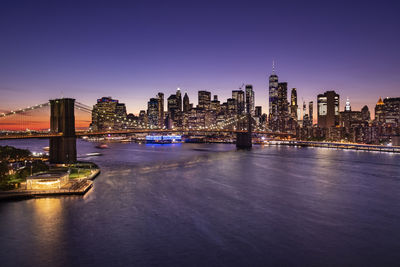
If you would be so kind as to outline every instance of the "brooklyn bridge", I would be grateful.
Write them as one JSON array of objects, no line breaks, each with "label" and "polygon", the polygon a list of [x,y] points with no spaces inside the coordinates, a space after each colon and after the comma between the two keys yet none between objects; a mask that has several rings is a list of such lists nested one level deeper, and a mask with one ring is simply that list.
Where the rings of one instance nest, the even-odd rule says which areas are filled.
[{"label": "brooklyn bridge", "polygon": [[[288,133],[271,132],[258,128],[249,113],[229,119],[222,125],[212,125],[208,127],[186,129],[182,128],[166,129],[153,128],[145,126],[139,126],[134,128],[118,129],[119,130],[111,129],[107,131],[92,131],[89,127],[85,129],[76,130],[75,122],[78,118],[76,116],[76,111],[81,114],[91,115],[92,111],[90,107],[71,98],[62,98],[51,100],[48,102],[0,114],[0,129],[4,133],[0,136],[0,140],[12,139],[45,138],[49,139],[49,154],[51,163],[71,163],[76,161],[76,138],[84,136],[100,136],[116,134],[139,134],[143,133],[150,134],[170,134],[174,133],[190,135],[231,134],[236,135],[236,144],[237,148],[252,148],[252,135],[263,136],[269,138],[289,138],[294,136]],[[22,115],[34,112],[39,112],[44,109],[50,109],[50,127],[48,131],[5,131],[4,126],[1,120],[10,119],[16,124],[29,124],[29,118],[18,119],[18,115]],[[118,120],[123,118],[114,118]],[[128,121],[127,124],[132,123]]]}]

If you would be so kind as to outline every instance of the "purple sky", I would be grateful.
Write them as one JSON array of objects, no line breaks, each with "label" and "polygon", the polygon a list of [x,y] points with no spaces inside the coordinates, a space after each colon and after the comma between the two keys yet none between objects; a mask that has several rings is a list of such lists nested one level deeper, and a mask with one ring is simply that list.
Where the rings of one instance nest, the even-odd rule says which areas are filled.
[{"label": "purple sky", "polygon": [[98,1],[77,2],[65,1],[61,3],[37,1],[3,1],[0,10],[0,111],[37,104],[62,95],[75,98],[80,102],[93,106],[98,97],[111,96],[125,103],[129,112],[137,113],[146,108],[148,99],[161,90],[167,97],[178,88],[189,93],[190,101],[197,104],[197,90],[208,90],[224,101],[243,83],[253,84],[256,96],[256,105],[263,106],[263,112],[267,112],[268,92],[267,78],[270,74],[273,58],[277,63],[277,72],[280,81],[287,81],[290,88],[297,87],[300,106],[302,99],[316,103],[316,94],[333,89],[341,95],[341,111],[347,96],[351,101],[353,110],[358,110],[366,103],[372,111],[379,96],[400,96],[400,33],[399,5],[394,1],[381,1],[371,4],[353,1],[275,1],[262,3],[247,1],[238,2],[230,1],[216,3],[212,1],[149,1],[104,2]]}]

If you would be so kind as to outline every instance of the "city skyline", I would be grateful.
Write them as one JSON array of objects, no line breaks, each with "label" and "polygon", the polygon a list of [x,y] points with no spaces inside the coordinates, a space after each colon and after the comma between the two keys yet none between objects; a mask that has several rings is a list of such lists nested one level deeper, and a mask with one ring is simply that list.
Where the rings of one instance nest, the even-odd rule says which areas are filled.
[{"label": "city skyline", "polygon": [[[0,52],[3,60],[0,64],[0,89],[3,101],[0,105],[0,112],[27,106],[61,96],[74,97],[86,104],[93,105],[97,98],[109,95],[126,103],[128,112],[137,114],[146,107],[147,100],[161,91],[167,95],[179,87],[193,98],[199,90],[207,90],[223,99],[229,98],[232,91],[244,84],[252,84],[255,92],[255,106],[262,106],[263,112],[268,111],[268,78],[272,71],[272,60],[276,61],[276,71],[280,81],[288,82],[288,89],[297,88],[299,102],[316,101],[316,95],[332,89],[341,95],[341,111],[346,98],[350,98],[353,109],[360,110],[366,104],[372,110],[379,97],[396,97],[400,82],[398,74],[400,67],[399,56],[396,52],[400,39],[395,33],[400,23],[395,19],[395,9],[389,6],[351,3],[344,10],[336,3],[281,3],[267,4],[253,3],[249,5],[239,3],[190,6],[184,3],[175,2],[168,6],[160,3],[119,3],[112,5],[99,2],[96,6],[82,3],[57,6],[42,3],[24,8],[10,2],[4,5],[1,16],[1,30],[5,39],[0,45]],[[281,21],[280,15],[285,15],[285,22]],[[353,20],[357,11],[357,22]]]},{"label": "city skyline", "polygon": [[[313,105],[312,109],[313,111],[312,121],[315,125],[318,121],[318,111],[317,100],[319,95],[324,92],[320,92],[313,100],[307,101],[297,95],[298,107],[298,118],[301,120],[305,114],[309,115],[309,106],[311,102]],[[38,113],[35,118],[30,117],[29,113],[24,113],[23,117],[28,116],[29,123],[31,126],[27,129],[38,130],[43,130],[49,128],[48,116],[50,111],[43,110]],[[197,93],[200,91],[210,92],[212,97],[216,95],[221,102],[221,104],[231,98],[234,90],[244,90],[247,85],[252,86],[252,84],[242,84],[239,88],[231,90],[229,95],[224,99],[209,90],[200,90],[195,93],[195,95],[190,95],[187,90],[182,90],[178,86],[177,90],[189,95],[189,100],[192,106],[198,106],[198,98]],[[16,121],[12,116],[8,118],[3,118],[1,122],[3,129],[18,130],[26,130],[26,124],[21,123],[21,118]],[[147,103],[149,99],[155,99],[159,93],[165,94],[166,98],[164,100],[164,111],[167,112],[168,96],[173,96],[174,90],[171,94],[163,92],[159,92],[153,96],[149,96],[141,109],[134,113],[126,109],[126,114],[130,113],[139,116],[140,112],[143,111],[147,112],[148,108]],[[351,105],[352,109],[360,111],[362,107],[366,106],[373,111],[377,102],[371,107],[367,105],[361,105],[361,108],[357,109],[349,97],[344,98],[342,95],[339,102],[339,111],[345,111],[347,103]],[[78,129],[83,129],[88,127],[91,122],[91,116],[82,112],[76,122]],[[267,107],[265,110],[263,105],[257,105],[257,93],[254,91],[255,99],[255,106],[262,106],[262,114],[269,115],[269,103],[267,103]],[[290,90],[295,89],[299,92],[298,88],[292,88],[288,87],[287,92],[286,100],[289,105],[288,110],[290,113],[290,103],[291,101]],[[110,97],[116,99],[113,95],[104,95],[96,98],[96,100],[103,97]],[[117,99],[127,107],[129,105],[122,99]],[[303,104],[307,103],[307,109],[305,110],[300,108]],[[3,113],[13,111],[12,109],[8,110],[0,110],[0,113]],[[28,106],[18,108],[14,108],[14,111],[20,109],[30,107]],[[375,118],[374,112],[371,112],[371,119]],[[270,74],[277,74],[274,70]],[[96,102],[94,100],[94,104],[89,106],[95,106]],[[385,98],[379,97],[378,101]],[[287,83],[287,82],[280,80],[280,82]],[[68,97],[63,94],[62,97]]]}]

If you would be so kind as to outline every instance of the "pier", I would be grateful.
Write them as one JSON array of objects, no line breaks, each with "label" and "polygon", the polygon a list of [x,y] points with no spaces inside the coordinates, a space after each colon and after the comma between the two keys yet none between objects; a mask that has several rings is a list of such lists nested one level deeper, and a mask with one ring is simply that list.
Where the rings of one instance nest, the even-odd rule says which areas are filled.
[{"label": "pier", "polygon": [[272,141],[268,143],[271,145],[285,145],[290,146],[313,147],[319,147],[339,149],[347,149],[367,151],[387,152],[396,153],[400,153],[400,146],[393,146],[375,145],[363,144],[351,143],[329,142],[307,141],[285,140],[280,141]]}]

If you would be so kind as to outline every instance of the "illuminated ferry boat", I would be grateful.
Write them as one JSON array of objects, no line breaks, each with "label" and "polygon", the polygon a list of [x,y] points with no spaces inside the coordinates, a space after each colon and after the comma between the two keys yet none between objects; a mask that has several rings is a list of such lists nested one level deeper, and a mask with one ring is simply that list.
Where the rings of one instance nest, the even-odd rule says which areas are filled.
[{"label": "illuminated ferry boat", "polygon": [[182,140],[180,135],[175,135],[159,136],[155,136],[150,135],[146,136],[146,143],[155,144],[168,144],[181,142],[181,140]]}]

